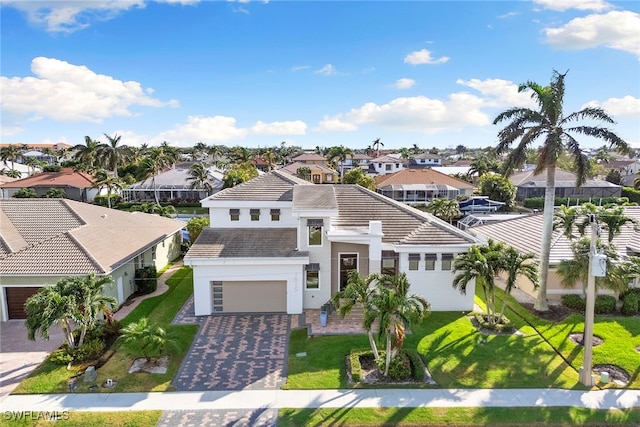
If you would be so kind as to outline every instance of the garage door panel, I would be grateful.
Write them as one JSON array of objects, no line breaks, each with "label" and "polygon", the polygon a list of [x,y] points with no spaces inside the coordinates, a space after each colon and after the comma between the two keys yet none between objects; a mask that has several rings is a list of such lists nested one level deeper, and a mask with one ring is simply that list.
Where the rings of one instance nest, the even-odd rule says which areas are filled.
[{"label": "garage door panel", "polygon": [[286,281],[247,281],[239,282],[227,281],[223,283],[223,311],[229,313],[275,312],[286,312],[287,304],[286,285]]},{"label": "garage door panel", "polygon": [[27,299],[39,291],[42,287],[7,287],[5,290],[8,312],[8,319],[25,319],[26,315],[24,309],[24,305]]}]

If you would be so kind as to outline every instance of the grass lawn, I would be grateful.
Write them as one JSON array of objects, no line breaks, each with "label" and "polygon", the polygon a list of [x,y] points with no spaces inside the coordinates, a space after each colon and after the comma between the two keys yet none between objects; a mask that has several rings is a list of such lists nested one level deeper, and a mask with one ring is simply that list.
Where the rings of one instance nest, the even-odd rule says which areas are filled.
[{"label": "grass lawn", "polygon": [[[172,380],[189,348],[198,329],[198,325],[169,325],[173,318],[193,291],[192,280],[192,269],[183,266],[166,282],[170,289],[163,294],[142,301],[123,321],[123,326],[136,321],[143,317],[148,317],[151,324],[156,324],[166,328],[168,332],[174,332],[179,348],[171,352],[171,358],[166,374],[150,374],[144,373],[130,374],[126,373],[133,361],[139,354],[134,343],[124,344],[116,342],[116,352],[103,367],[97,370],[97,384],[103,384],[108,377],[118,382],[114,388],[99,388],[95,392],[131,392],[154,391],[173,391]],[[67,379],[72,376],[72,371],[67,370],[65,366],[56,365],[46,360],[14,390],[12,394],[55,393],[68,393]],[[77,392],[87,392],[89,384],[81,383]]]},{"label": "grass lawn", "polygon": [[45,418],[46,414],[40,414],[34,411],[33,415],[31,414],[25,414],[28,419],[16,420],[7,420],[7,415],[5,412],[0,422],[0,426],[23,427],[41,427],[54,425],[69,427],[100,427],[104,426],[115,427],[142,427],[155,426],[160,418],[162,411],[139,411],[117,412],[68,412],[68,418],[59,420],[54,422],[46,420],[31,420],[30,417],[38,418],[38,414]]},{"label": "grass lawn", "polygon": [[[640,319],[637,315],[633,317],[613,316],[596,316],[594,324],[594,334],[604,340],[603,345],[593,346],[593,364],[615,364],[626,370],[632,376],[628,388],[640,388],[640,354],[636,349],[640,344]],[[573,343],[568,336],[573,333],[584,333],[584,314],[573,314],[557,323],[538,318],[519,305],[510,295],[507,300],[511,312],[507,315],[513,322],[532,325],[540,334],[546,340],[577,370],[582,366],[584,359],[584,348]],[[498,294],[501,300],[507,296],[500,290]],[[612,382],[605,387],[617,387]]]},{"label": "grass lawn", "polygon": [[278,427],[325,426],[420,426],[428,425],[445,426],[480,426],[489,425],[530,426],[597,425],[638,425],[640,421],[640,409],[626,410],[594,410],[569,407],[545,408],[488,408],[386,408],[368,409],[362,408],[306,409],[283,409],[279,410]]}]

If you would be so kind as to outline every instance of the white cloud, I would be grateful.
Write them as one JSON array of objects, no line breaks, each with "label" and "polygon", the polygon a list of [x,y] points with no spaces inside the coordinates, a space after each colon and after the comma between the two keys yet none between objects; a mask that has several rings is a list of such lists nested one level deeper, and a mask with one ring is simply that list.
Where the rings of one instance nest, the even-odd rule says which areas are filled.
[{"label": "white cloud", "polygon": [[615,118],[616,116],[629,117],[635,117],[640,119],[640,99],[629,95],[622,98],[610,98],[601,103],[594,101],[589,102],[582,107],[583,108],[587,106],[598,106],[604,109],[607,113]]},{"label": "white cloud", "polygon": [[314,73],[326,76],[330,76],[336,74],[336,70],[332,64],[326,64],[320,69],[315,71]]},{"label": "white cloud", "polygon": [[302,71],[307,69],[312,68],[308,65],[302,65],[300,66],[295,66],[291,68],[291,71],[294,72]]},{"label": "white cloud", "polygon": [[152,143],[154,144],[159,142],[166,141],[179,146],[184,145],[191,145],[198,141],[209,143],[220,143],[243,138],[248,134],[248,130],[244,128],[240,128],[236,127],[236,119],[232,117],[220,116],[212,116],[208,117],[198,116],[189,116],[186,123],[176,125],[173,129],[165,131],[152,138]]},{"label": "white cloud", "polygon": [[386,104],[380,105],[370,102],[343,114],[325,118],[315,130],[322,131],[350,131],[357,130],[358,126],[374,124],[386,128],[403,131],[418,131],[431,134],[446,130],[459,130],[467,126],[482,126],[490,124],[490,118],[479,109],[483,106],[483,99],[466,93],[454,93],[445,101],[429,98],[422,96],[397,98]]},{"label": "white cloud", "polygon": [[430,50],[423,49],[418,51],[415,51],[407,55],[404,59],[404,63],[408,63],[413,65],[426,64],[439,64],[448,62],[450,58],[444,56],[437,59],[432,58]]},{"label": "white cloud", "polygon": [[548,9],[559,11],[565,11],[571,9],[584,10],[603,11],[611,8],[612,6],[607,2],[600,0],[534,0],[534,2]]},{"label": "white cloud", "polygon": [[394,85],[397,89],[407,89],[413,87],[416,83],[414,79],[405,78],[401,78],[396,81]]},{"label": "white cloud", "polygon": [[518,92],[518,86],[511,81],[499,79],[487,79],[483,80],[475,79],[466,80],[458,79],[456,83],[476,90],[484,96],[483,102],[484,106],[491,107],[498,107],[509,106],[533,108],[536,106],[535,101],[531,99],[530,92]]},{"label": "white cloud", "polygon": [[548,28],[544,30],[548,43],[558,49],[577,50],[603,46],[631,53],[640,59],[640,14],[630,11],[612,11],[604,14],[594,14],[572,20],[562,27],[554,28]]},{"label": "white cloud", "polygon": [[305,135],[307,126],[305,122],[297,120],[299,121],[283,121],[267,123],[260,121],[257,122],[250,130],[252,134],[261,135]]},{"label": "white cloud", "polygon": [[504,19],[519,15],[521,13],[519,12],[512,11],[498,16],[498,19]]},{"label": "white cloud", "polygon": [[150,107],[179,106],[177,101],[164,102],[149,96],[140,83],[133,81],[120,81],[110,76],[98,74],[84,66],[77,66],[61,60],[51,58],[37,57],[32,60],[31,69],[36,77],[9,77],[0,76],[0,91],[3,95],[1,102],[2,111],[15,117],[25,116],[32,120],[46,117],[63,122],[84,121],[99,123],[105,118],[116,116],[132,116],[131,107],[136,105]]}]

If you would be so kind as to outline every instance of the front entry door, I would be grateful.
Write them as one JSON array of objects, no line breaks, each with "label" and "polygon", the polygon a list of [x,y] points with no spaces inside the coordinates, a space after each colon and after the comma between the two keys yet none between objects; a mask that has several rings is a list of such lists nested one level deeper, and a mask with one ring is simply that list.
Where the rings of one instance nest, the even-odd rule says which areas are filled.
[{"label": "front entry door", "polygon": [[340,286],[340,290],[342,290],[347,286],[348,276],[349,272],[353,270],[357,270],[358,266],[358,253],[345,253],[339,255]]}]

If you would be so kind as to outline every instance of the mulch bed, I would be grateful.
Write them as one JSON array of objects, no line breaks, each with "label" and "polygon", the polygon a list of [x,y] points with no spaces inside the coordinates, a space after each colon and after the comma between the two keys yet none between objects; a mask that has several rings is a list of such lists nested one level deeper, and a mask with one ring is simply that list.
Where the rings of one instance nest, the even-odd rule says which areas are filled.
[{"label": "mulch bed", "polygon": [[593,370],[595,373],[600,374],[603,372],[608,372],[610,380],[611,381],[620,386],[627,386],[630,380],[630,376],[624,369],[616,365],[604,364],[599,365],[594,365]]},{"label": "mulch bed", "polygon": [[521,305],[527,309],[531,313],[543,319],[555,322],[559,322],[563,320],[568,316],[573,313],[573,311],[561,305],[549,305],[549,311],[539,311],[534,309],[534,304],[528,303],[522,303]]},{"label": "mulch bed", "polygon": [[[394,385],[411,384],[429,384],[434,385],[435,383],[425,366],[425,378],[421,381],[416,381],[412,379],[398,380],[386,377],[383,374],[378,368],[372,355],[364,355],[360,357],[361,369],[361,379],[359,384]],[[353,385],[358,383],[353,382],[351,373],[352,371],[348,355],[346,359],[347,367],[347,373],[349,384]]]},{"label": "mulch bed", "polygon": [[[569,335],[569,337],[572,342],[577,345],[585,345],[583,344],[584,334],[582,333],[573,333]],[[593,346],[597,346],[603,344],[604,340],[600,337],[593,335],[592,338],[592,344]]]}]

